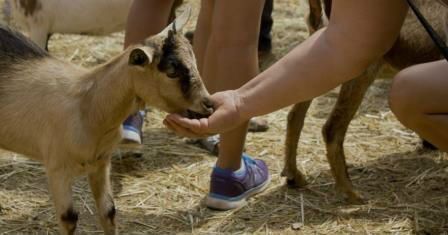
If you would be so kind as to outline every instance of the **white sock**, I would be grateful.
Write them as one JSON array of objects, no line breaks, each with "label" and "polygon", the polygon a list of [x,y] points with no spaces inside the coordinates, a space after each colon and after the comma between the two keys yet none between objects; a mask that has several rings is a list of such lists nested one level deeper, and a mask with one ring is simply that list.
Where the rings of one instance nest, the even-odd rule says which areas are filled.
[{"label": "white sock", "polygon": [[244,176],[246,172],[246,167],[244,162],[242,158],[241,161],[240,168],[237,170],[233,172],[237,177]]}]

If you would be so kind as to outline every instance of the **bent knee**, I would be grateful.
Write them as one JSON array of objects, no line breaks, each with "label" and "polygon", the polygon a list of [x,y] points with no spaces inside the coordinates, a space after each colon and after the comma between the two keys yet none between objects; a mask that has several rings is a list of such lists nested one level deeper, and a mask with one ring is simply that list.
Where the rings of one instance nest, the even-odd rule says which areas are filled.
[{"label": "bent knee", "polygon": [[389,98],[389,105],[393,113],[400,119],[405,119],[410,116],[419,112],[418,89],[419,84],[418,81],[420,79],[417,74],[412,67],[411,68],[405,69],[401,71],[394,77],[392,87],[390,91]]}]

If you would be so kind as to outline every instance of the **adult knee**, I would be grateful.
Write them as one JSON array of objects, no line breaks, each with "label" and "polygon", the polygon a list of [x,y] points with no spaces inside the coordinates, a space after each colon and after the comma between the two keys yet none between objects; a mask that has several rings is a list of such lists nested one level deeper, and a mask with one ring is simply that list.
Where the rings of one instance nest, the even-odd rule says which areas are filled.
[{"label": "adult knee", "polygon": [[412,119],[416,117],[416,114],[420,113],[419,110],[418,94],[416,91],[418,88],[418,83],[416,82],[419,78],[412,67],[399,72],[393,79],[393,84],[389,96],[389,104],[392,111],[401,122],[408,124]]}]

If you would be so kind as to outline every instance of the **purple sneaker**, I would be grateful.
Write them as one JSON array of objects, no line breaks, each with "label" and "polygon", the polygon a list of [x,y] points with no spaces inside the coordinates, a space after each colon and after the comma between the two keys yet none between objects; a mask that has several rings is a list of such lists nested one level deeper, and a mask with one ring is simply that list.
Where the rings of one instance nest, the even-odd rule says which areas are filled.
[{"label": "purple sneaker", "polygon": [[122,139],[123,137],[120,147],[129,148],[137,148],[141,147],[142,139],[142,129],[145,112],[143,111],[139,111],[134,114],[128,117],[123,124]]},{"label": "purple sneaker", "polygon": [[242,206],[246,203],[246,198],[263,191],[268,186],[270,179],[268,169],[264,161],[260,160],[255,160],[243,153],[242,161],[245,165],[245,172],[243,172],[241,176],[232,171],[215,167],[211,175],[210,192],[206,199],[206,205],[210,208],[220,210],[226,210],[238,208]]}]

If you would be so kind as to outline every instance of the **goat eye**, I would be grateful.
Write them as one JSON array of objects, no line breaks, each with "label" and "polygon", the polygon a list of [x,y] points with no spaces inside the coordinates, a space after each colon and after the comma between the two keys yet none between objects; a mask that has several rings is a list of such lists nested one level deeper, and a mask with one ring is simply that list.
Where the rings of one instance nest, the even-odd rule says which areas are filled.
[{"label": "goat eye", "polygon": [[170,73],[166,75],[170,78],[173,78],[174,79],[179,77],[177,73]]},{"label": "goat eye", "polygon": [[170,78],[178,78],[179,76],[179,74],[177,70],[173,67],[172,67],[166,71],[166,75]]},{"label": "goat eye", "polygon": [[167,76],[171,78],[175,78],[179,77],[179,72],[177,68],[177,63],[171,62],[170,62],[167,67],[167,70],[165,71]]}]

